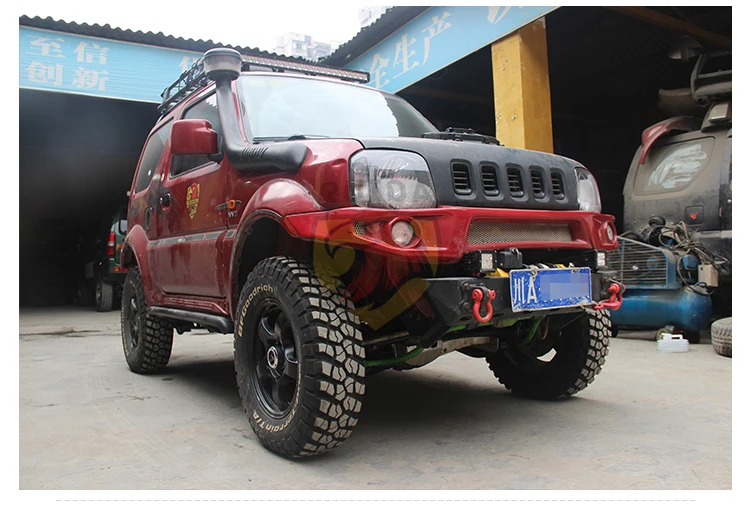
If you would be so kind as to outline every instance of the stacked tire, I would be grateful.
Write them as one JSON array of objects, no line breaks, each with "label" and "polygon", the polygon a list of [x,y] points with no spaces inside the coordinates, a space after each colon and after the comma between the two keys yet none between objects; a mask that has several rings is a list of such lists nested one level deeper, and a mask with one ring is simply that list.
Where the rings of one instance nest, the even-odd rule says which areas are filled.
[{"label": "stacked tire", "polygon": [[718,354],[727,357],[732,357],[732,317],[716,320],[711,326],[711,340],[713,348]]}]

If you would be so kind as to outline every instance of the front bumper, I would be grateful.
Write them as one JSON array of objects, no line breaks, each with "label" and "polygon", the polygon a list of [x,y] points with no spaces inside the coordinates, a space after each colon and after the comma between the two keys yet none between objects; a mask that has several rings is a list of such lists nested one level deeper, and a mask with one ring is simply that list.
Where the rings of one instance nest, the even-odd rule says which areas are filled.
[{"label": "front bumper", "polygon": [[[401,319],[410,334],[424,336],[427,343],[456,326],[465,326],[470,329],[484,323],[477,320],[475,313],[475,300],[471,297],[476,288],[494,291],[494,299],[485,298],[481,302],[480,314],[484,318],[488,313],[487,305],[491,306],[491,317],[486,323],[495,326],[503,321],[514,321],[527,318],[535,318],[550,315],[579,312],[584,308],[591,308],[595,304],[580,306],[541,310],[514,312],[511,305],[510,277],[486,277],[482,278],[461,277],[457,278],[442,278],[424,279],[425,284],[423,297],[410,307],[406,315]],[[612,270],[591,273],[591,294],[594,301],[607,300],[611,293],[609,289],[614,284],[621,285],[613,279],[615,274]]]},{"label": "front bumper", "polygon": [[[528,249],[546,249],[613,250],[617,245],[617,238],[609,239],[609,232],[614,233],[614,216],[582,211],[561,211],[495,208],[469,208],[450,206],[442,206],[434,209],[413,209],[399,210],[350,207],[331,210],[288,215],[283,218],[283,226],[291,236],[332,246],[349,246],[403,259],[419,260],[423,262],[454,263],[459,261],[466,252],[480,250],[499,250],[511,248]],[[408,221],[416,233],[416,240],[406,247],[398,246],[390,235],[391,225],[398,221]],[[472,238],[471,231],[474,226],[496,228],[508,227],[516,232],[496,241],[490,237]],[[545,228],[565,232],[561,235],[536,235],[533,231]]]}]

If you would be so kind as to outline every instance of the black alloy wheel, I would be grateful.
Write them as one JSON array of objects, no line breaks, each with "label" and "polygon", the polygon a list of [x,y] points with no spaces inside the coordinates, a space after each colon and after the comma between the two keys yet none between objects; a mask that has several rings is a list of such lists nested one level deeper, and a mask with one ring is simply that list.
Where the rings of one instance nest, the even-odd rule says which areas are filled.
[{"label": "black alloy wheel", "polygon": [[251,372],[252,380],[256,385],[262,402],[267,410],[276,417],[284,417],[291,409],[298,385],[298,356],[295,346],[295,342],[291,326],[288,319],[281,308],[272,301],[267,301],[259,314],[255,328],[257,338],[252,349],[252,356],[250,360],[254,367]]}]

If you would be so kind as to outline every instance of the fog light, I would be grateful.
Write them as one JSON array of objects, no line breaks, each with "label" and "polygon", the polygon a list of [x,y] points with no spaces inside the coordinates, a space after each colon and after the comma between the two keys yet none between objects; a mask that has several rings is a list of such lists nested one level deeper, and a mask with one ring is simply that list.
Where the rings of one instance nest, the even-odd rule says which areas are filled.
[{"label": "fog light", "polygon": [[480,257],[480,264],[481,272],[486,273],[495,271],[494,252],[481,252]]},{"label": "fog light", "polygon": [[404,247],[412,243],[414,236],[414,231],[412,226],[408,222],[402,221],[397,221],[391,225],[391,233],[393,241],[398,245]]},{"label": "fog light", "polygon": [[615,233],[614,229],[611,224],[608,224],[607,227],[607,236],[609,240],[610,241],[614,241],[615,237]]},{"label": "fog light", "polygon": [[604,252],[597,252],[597,267],[602,267],[606,266],[606,253]]}]

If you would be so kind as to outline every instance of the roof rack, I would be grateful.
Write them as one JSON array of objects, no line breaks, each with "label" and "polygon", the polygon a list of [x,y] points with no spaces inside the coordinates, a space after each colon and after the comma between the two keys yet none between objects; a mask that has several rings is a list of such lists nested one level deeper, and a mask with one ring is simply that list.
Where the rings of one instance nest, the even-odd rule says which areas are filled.
[{"label": "roof rack", "polygon": [[[242,55],[242,72],[269,69],[275,72],[296,72],[308,75],[338,78],[345,81],[351,81],[359,83],[366,83],[370,81],[370,73],[316,65],[263,57]],[[202,57],[190,68],[181,74],[179,78],[161,93],[162,103],[156,108],[162,116],[171,110],[196,90],[204,86],[209,81],[204,71],[204,57]]]}]

